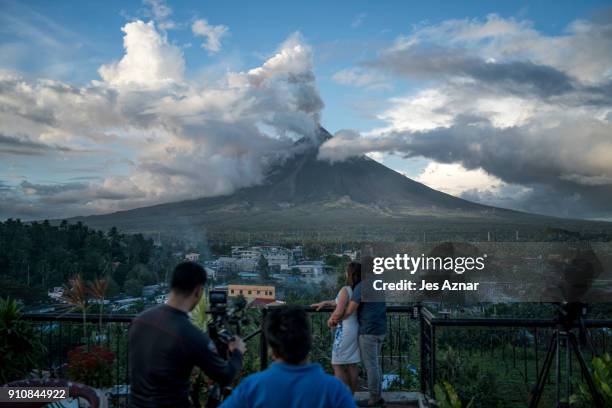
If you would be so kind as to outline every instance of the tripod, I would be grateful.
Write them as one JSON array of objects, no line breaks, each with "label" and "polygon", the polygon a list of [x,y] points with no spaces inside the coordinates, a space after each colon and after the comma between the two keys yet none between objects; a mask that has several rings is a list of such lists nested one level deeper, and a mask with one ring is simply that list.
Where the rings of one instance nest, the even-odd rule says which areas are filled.
[{"label": "tripod", "polygon": [[[596,387],[590,370],[587,365],[580,349],[576,335],[573,331],[571,323],[565,322],[565,324],[559,324],[556,328],[551,339],[543,365],[537,379],[536,385],[531,394],[529,408],[536,408],[540,401],[543,391],[545,383],[549,375],[553,359],[556,360],[555,378],[556,390],[556,403],[555,407],[560,408],[569,407],[570,374],[566,372],[566,402],[562,403],[560,399],[561,393],[561,347],[565,346],[565,365],[567,370],[570,366],[571,353],[573,352],[579,363],[582,375],[587,384],[594,403],[595,407],[599,408],[604,406],[603,400]],[[583,328],[582,318],[580,319],[581,331]]]}]

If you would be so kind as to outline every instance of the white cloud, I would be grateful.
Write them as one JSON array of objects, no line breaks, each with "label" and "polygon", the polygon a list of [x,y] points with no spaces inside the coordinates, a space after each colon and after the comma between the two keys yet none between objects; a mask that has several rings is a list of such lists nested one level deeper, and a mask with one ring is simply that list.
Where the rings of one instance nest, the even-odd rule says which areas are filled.
[{"label": "white cloud", "polygon": [[229,33],[229,27],[222,25],[211,25],[204,19],[198,19],[192,25],[192,31],[195,36],[204,37],[205,41],[202,43],[202,47],[212,53],[220,52],[221,48],[221,39]]},{"label": "white cloud", "polygon": [[299,33],[294,33],[286,40],[272,56],[259,67],[248,70],[248,78],[254,85],[258,86],[266,80],[278,76],[296,75],[305,76],[308,80],[313,74],[312,49],[305,44]]},{"label": "white cloud", "polygon": [[99,70],[102,81],[94,80],[84,87],[51,80],[27,80],[17,74],[0,71],[0,154],[23,168],[35,155],[39,167],[48,169],[49,174],[59,175],[51,169],[59,167],[72,176],[80,172],[79,168],[89,168],[85,175],[95,174],[103,180],[76,184],[43,182],[25,177],[27,184],[2,190],[1,216],[55,217],[104,212],[170,201],[229,193],[238,188],[260,183],[270,163],[292,154],[293,141],[302,137],[314,137],[323,105],[319,96],[312,67],[312,52],[298,34],[291,35],[261,66],[238,72],[231,72],[213,81],[185,78],[183,55],[152,22],[133,21],[123,26],[125,54],[119,61],[103,65]]},{"label": "white cloud", "polygon": [[365,154],[371,159],[376,161],[380,163],[383,163],[384,161],[384,153],[380,152],[370,152]]},{"label": "white cloud", "polygon": [[174,11],[168,6],[164,0],[143,0],[143,4],[149,8],[149,14],[157,24],[160,29],[165,30],[176,28],[177,24],[172,20],[171,21],[170,17]]},{"label": "white cloud", "polygon": [[468,170],[460,164],[455,163],[451,164],[432,162],[427,165],[415,179],[415,180],[437,190],[442,191],[455,196],[461,196],[464,192],[472,190],[493,192],[497,191],[506,184],[499,179],[490,175],[481,169]]},{"label": "white cloud", "polygon": [[150,7],[151,11],[153,17],[158,20],[162,20],[168,18],[173,12],[171,8],[162,0],[143,0],[143,3],[149,7]]},{"label": "white cloud", "polygon": [[393,49],[397,50],[409,48],[419,44],[443,44],[450,47],[462,47],[474,51],[486,59],[503,60],[508,58],[529,60],[539,64],[551,66],[587,82],[597,82],[611,78],[612,54],[610,47],[612,24],[609,17],[603,16],[598,21],[576,20],[567,26],[563,34],[557,35],[545,35],[536,30],[531,22],[512,19],[505,19],[495,14],[490,14],[485,20],[473,19],[447,20],[439,24],[421,27],[409,35],[399,37]]},{"label": "white cloud", "polygon": [[429,130],[441,127],[449,127],[452,123],[454,116],[452,112],[448,112],[444,108],[449,105],[450,97],[446,93],[441,90],[435,89],[427,89],[416,94],[410,97],[397,97],[390,100],[390,108],[377,115],[378,118],[388,124],[387,128],[376,130],[369,133],[379,133],[392,130],[411,131],[418,131]]},{"label": "white cloud", "polygon": [[139,20],[127,24],[121,29],[125,33],[124,42],[125,55],[119,61],[100,66],[99,73],[105,82],[114,87],[132,87],[142,89],[158,89],[181,82],[183,77],[184,67],[184,61],[182,52],[180,48],[169,43],[166,36],[158,31],[152,21],[146,23]]},{"label": "white cloud", "polygon": [[[578,216],[609,217],[612,197],[612,142],[609,137],[612,132],[612,70],[612,22],[604,19],[572,22],[564,33],[554,36],[545,35],[534,29],[531,23],[491,15],[485,20],[450,20],[437,25],[419,27],[409,35],[400,37],[374,60],[364,62],[362,69],[375,70],[421,84],[408,93],[390,98],[376,116],[383,124],[379,127],[362,133],[339,132],[322,146],[318,157],[333,161],[371,152],[389,153],[407,157],[424,157],[437,163],[421,176],[437,188],[448,189],[456,183],[456,193],[484,199],[499,205],[501,198],[509,199],[518,187],[531,193],[520,195],[522,202],[514,201],[508,206],[557,214]],[[453,172],[469,181],[476,177],[484,183],[500,180],[505,184],[492,188],[505,194],[496,194],[485,188],[464,186],[442,176]]]},{"label": "white cloud", "polygon": [[386,81],[386,77],[379,72],[369,70],[359,67],[354,67],[341,70],[337,72],[332,76],[332,80],[340,84],[344,85],[362,87],[372,90],[379,90],[383,89],[387,90],[391,87]]}]

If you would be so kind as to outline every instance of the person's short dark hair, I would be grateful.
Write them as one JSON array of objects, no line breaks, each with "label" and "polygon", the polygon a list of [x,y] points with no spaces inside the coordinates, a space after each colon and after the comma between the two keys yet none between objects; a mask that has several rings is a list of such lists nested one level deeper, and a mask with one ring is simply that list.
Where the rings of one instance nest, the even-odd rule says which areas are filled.
[{"label": "person's short dark hair", "polygon": [[170,286],[172,290],[180,294],[187,296],[191,294],[197,286],[205,284],[207,278],[204,268],[200,265],[194,262],[189,261],[185,261],[178,264],[174,269],[171,280]]},{"label": "person's short dark hair", "polygon": [[264,326],[264,332],[267,340],[270,346],[277,356],[281,358],[286,362],[292,364],[298,364],[305,360],[309,353],[312,345],[312,337],[310,323],[305,311],[302,307],[296,306],[279,306],[271,309],[267,314]]}]

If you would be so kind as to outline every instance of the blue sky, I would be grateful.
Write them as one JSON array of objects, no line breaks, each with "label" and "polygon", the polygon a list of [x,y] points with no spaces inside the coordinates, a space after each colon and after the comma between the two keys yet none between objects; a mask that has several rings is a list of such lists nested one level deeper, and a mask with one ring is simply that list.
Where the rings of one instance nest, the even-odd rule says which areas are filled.
[{"label": "blue sky", "polygon": [[[324,1],[292,2],[116,1],[94,2],[66,1],[0,1],[0,67],[13,90],[0,95],[0,103],[19,113],[17,106],[29,97],[51,118],[45,125],[17,121],[0,129],[7,145],[30,145],[29,149],[45,149],[45,153],[27,154],[12,147],[1,150],[0,191],[6,199],[0,217],[63,216],[106,211],[195,196],[220,194],[260,181],[264,171],[259,158],[284,148],[274,144],[285,137],[299,138],[308,118],[317,121],[338,137],[328,150],[330,160],[345,159],[335,149],[362,146],[355,154],[365,153],[389,166],[431,186],[465,198],[496,205],[558,215],[608,219],[612,215],[603,203],[612,181],[612,172],[593,151],[580,152],[588,166],[578,164],[552,169],[550,180],[532,163],[525,163],[513,173],[494,164],[513,158],[477,157],[452,145],[456,134],[440,135],[442,129],[460,129],[466,116],[479,116],[492,125],[493,133],[532,135],[555,124],[550,111],[569,104],[576,113],[572,125],[595,119],[592,141],[610,147],[600,135],[609,123],[609,102],[581,102],[597,87],[604,89],[612,74],[608,52],[586,55],[580,45],[594,37],[603,51],[611,44],[605,34],[610,22],[609,1],[474,2]],[[279,77],[269,81],[267,92],[243,91],[265,110],[250,112],[252,124],[236,117],[224,122],[223,132],[212,125],[200,105],[197,120],[177,115],[137,126],[127,122],[141,120],[143,112],[134,113],[132,104],[115,117],[114,107],[102,118],[78,111],[97,92],[108,92],[104,97],[133,101],[147,92],[146,101],[158,100],[161,106],[149,107],[149,112],[167,107],[169,97],[184,101],[195,95],[203,101],[218,82],[228,82],[234,73],[245,73],[298,46],[301,66],[283,67],[283,75],[294,68],[307,77],[299,87]],[[135,47],[149,48],[138,35],[153,35],[164,44],[152,57],[179,77],[172,77],[173,88],[136,89],[119,63],[128,53],[124,46],[125,26],[136,21],[154,22],[152,34],[143,25],[133,34]],[[173,163],[164,163],[164,176],[152,170],[159,149],[181,146],[197,161],[211,155],[220,159],[217,167],[210,169],[216,180],[189,179],[189,171]],[[85,94],[74,111],[84,122],[72,123],[69,114],[48,107],[50,90],[46,78]],[[508,83],[517,79],[503,74],[492,81],[468,70],[477,58],[497,68],[525,68],[529,90],[508,89]],[[238,159],[223,156],[229,136],[246,125],[262,130],[262,140]],[[572,92],[545,94],[534,88],[542,84],[542,75],[551,80],[566,76]],[[429,133],[450,142],[434,153],[430,148],[404,148]],[[468,56],[467,68],[439,70],[438,52],[453,58]],[[304,111],[298,100],[305,92],[325,105]],[[215,133],[195,148],[188,133],[198,126],[197,137]],[[473,100],[474,83],[483,88],[471,110],[457,108]],[[563,60],[586,57],[589,68],[580,69]],[[434,75],[414,63],[418,58],[433,61]],[[544,147],[553,139],[546,132],[532,142]],[[267,100],[271,92],[287,92],[289,103],[277,94],[273,103]],[[221,99],[228,99],[235,88],[223,86]],[[509,118],[507,112],[526,105],[530,108]],[[112,70],[105,79],[99,74],[103,65]],[[179,54],[182,66],[173,66],[170,60]],[[508,148],[534,152],[527,144]],[[213,44],[208,29],[221,33]],[[180,134],[166,134],[173,125],[180,127]],[[577,135],[568,135],[566,153]],[[488,141],[469,141],[480,149]],[[25,85],[39,94],[22,93]],[[143,188],[143,179],[158,181]],[[164,191],[170,180],[177,188]],[[226,107],[238,110],[237,101]],[[532,167],[531,176],[521,170]],[[220,133],[226,137],[219,148]],[[87,120],[95,124],[85,130]],[[566,205],[556,208],[560,198]]]},{"label": "blue sky", "polygon": [[[355,99],[363,97],[358,93],[331,80],[334,73],[374,55],[400,35],[409,33],[414,26],[436,24],[449,19],[484,18],[493,12],[504,18],[528,19],[541,32],[553,35],[561,33],[569,23],[579,18],[591,18],[611,3],[607,1],[540,1],[536,2],[510,1],[499,2],[481,1],[454,2],[450,1],[407,2],[399,1],[343,1],[263,2],[241,1],[181,1],[167,4],[173,9],[172,19],[187,24],[185,28],[169,31],[170,41],[183,46],[192,44],[184,51],[187,71],[193,75],[214,64],[241,68],[257,65],[278,46],[281,41],[293,32],[299,31],[314,49],[315,71],[324,103],[323,124],[332,132],[339,129],[371,126],[371,120],[355,110]],[[10,18],[13,24],[3,25],[2,44],[17,44],[20,52],[14,59],[4,60],[2,65],[36,77],[49,76],[74,83],[85,83],[98,76],[97,70],[101,64],[120,57],[123,53],[121,27],[132,18],[151,18],[142,1],[34,1],[20,2],[2,0],[3,18]],[[232,33],[223,41],[223,51],[210,56],[198,46],[187,23],[204,17],[212,24],[227,25]],[[61,44],[63,53],[56,56],[51,49],[47,58],[40,58],[40,40],[37,33],[15,27],[18,23],[34,26]],[[375,98],[383,99],[395,92],[380,92]],[[399,82],[396,87],[402,89],[411,85]]]}]

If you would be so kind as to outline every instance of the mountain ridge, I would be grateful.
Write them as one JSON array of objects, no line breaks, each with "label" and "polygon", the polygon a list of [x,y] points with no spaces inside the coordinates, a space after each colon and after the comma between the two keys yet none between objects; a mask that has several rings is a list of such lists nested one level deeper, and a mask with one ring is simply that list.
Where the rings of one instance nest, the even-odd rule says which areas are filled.
[{"label": "mountain ridge", "polygon": [[506,230],[546,225],[583,228],[588,225],[595,228],[601,223],[581,220],[570,220],[500,208],[472,202],[435,190],[400,174],[365,156],[352,158],[339,162],[331,162],[317,159],[319,145],[332,136],[321,127],[314,142],[305,140],[296,141],[297,153],[270,168],[262,184],[240,189],[228,195],[199,198],[132,209],[107,214],[72,218],[71,221],[80,221],[95,228],[109,228],[114,225],[125,231],[150,233],[164,231],[179,230],[187,226],[212,232],[231,231],[246,232],[279,231],[301,231],[332,232],[369,229],[383,235],[388,231],[391,235],[398,231],[442,229],[457,230],[502,229]]}]

